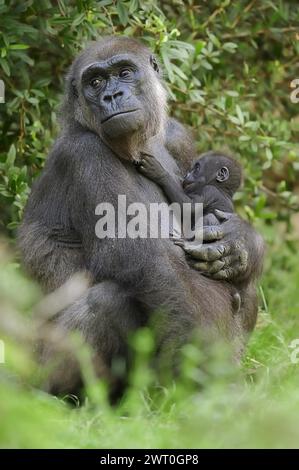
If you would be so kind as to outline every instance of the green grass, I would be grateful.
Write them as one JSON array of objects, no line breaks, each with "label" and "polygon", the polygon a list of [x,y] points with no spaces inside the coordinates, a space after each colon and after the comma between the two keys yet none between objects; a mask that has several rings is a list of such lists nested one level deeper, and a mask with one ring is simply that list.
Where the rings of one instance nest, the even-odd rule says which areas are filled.
[{"label": "green grass", "polygon": [[[6,365],[0,365],[0,447],[35,448],[104,448],[132,447],[159,448],[219,448],[268,447],[272,448],[299,447],[299,367],[290,360],[290,342],[299,337],[299,270],[298,255],[288,247],[281,234],[263,226],[263,231],[269,243],[265,273],[261,282],[262,306],[257,327],[250,340],[241,372],[233,370],[218,351],[204,370],[198,371],[194,364],[193,358],[195,349],[190,346],[185,353],[186,360],[184,380],[160,388],[146,365],[148,332],[144,331],[141,343],[143,345],[127,396],[118,408],[111,409],[106,403],[104,390],[101,384],[90,382],[88,392],[88,398],[82,407],[71,407],[62,400],[49,396],[37,389],[36,368],[25,348],[6,337]],[[36,289],[13,268],[3,267],[0,277],[0,298],[4,314],[11,313],[11,318],[20,311],[27,315],[38,296]],[[19,293],[25,292],[23,300],[16,293],[13,283],[17,283]],[[196,382],[204,383],[204,387],[199,391]]]}]

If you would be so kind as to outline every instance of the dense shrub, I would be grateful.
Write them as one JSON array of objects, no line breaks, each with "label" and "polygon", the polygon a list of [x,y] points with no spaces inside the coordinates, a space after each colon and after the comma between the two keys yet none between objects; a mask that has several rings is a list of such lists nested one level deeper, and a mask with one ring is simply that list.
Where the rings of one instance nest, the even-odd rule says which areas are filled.
[{"label": "dense shrub", "polygon": [[162,62],[169,89],[171,113],[193,128],[199,151],[220,147],[227,147],[239,157],[246,167],[246,180],[243,190],[238,196],[243,215],[270,220],[278,218],[288,220],[291,211],[298,209],[298,204],[292,195],[299,166],[299,148],[294,134],[299,130],[298,106],[290,101],[290,82],[299,75],[298,66],[299,39],[295,36],[299,18],[296,2],[261,0],[233,2],[229,0],[196,1],[120,0],[55,0],[0,0],[0,77],[6,86],[6,103],[0,105],[0,126],[1,132],[0,155],[0,203],[2,229],[13,229],[18,222],[33,179],[38,175],[57,130],[57,110],[65,73],[75,54],[89,41],[110,34],[123,34],[140,38],[158,54]]}]

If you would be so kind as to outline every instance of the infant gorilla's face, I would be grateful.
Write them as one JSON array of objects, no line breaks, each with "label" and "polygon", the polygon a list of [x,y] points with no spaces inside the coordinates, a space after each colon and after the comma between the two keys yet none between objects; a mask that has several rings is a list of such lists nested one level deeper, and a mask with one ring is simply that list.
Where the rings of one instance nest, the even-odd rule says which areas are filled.
[{"label": "infant gorilla's face", "polygon": [[204,170],[205,166],[205,162],[200,160],[204,160],[202,159],[198,159],[194,164],[190,171],[186,174],[183,180],[183,187],[186,193],[199,191],[205,186],[207,179],[206,180],[206,175]]},{"label": "infant gorilla's face", "polygon": [[229,179],[229,171],[227,166],[223,166],[223,161],[220,162],[218,158],[211,155],[205,155],[197,160],[194,164],[190,171],[186,175],[183,180],[183,187],[186,193],[196,193],[202,191],[203,187],[209,184],[215,184],[217,185],[226,181]]}]

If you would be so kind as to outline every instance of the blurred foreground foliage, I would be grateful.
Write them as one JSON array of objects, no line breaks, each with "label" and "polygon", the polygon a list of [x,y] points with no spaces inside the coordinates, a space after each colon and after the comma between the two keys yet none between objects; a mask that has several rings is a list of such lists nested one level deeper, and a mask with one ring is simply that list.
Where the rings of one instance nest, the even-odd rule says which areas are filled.
[{"label": "blurred foreground foliage", "polygon": [[240,212],[251,219],[260,218],[270,221],[277,219],[288,221],[291,212],[298,209],[298,202],[293,194],[299,169],[299,150],[295,135],[299,131],[298,106],[290,101],[290,82],[299,76],[298,63],[299,44],[298,35],[299,13],[296,2],[289,0],[274,1],[270,0],[214,0],[210,1],[154,0],[61,0],[57,1],[43,0],[0,0],[0,78],[4,81],[6,89],[5,104],[0,104],[0,210],[2,229],[13,229],[19,221],[32,181],[40,171],[57,130],[57,115],[59,99],[63,89],[63,78],[73,58],[88,42],[104,35],[123,34],[139,38],[151,47],[160,58],[163,65],[170,96],[170,108],[173,115],[194,129],[199,152],[214,148],[228,148],[239,157],[246,169],[246,179],[243,191],[238,194]]},{"label": "blurred foreground foliage", "polygon": [[161,384],[150,366],[153,343],[149,329],[141,330],[134,340],[133,345],[136,353],[135,366],[130,378],[130,385],[124,398],[117,407],[112,408],[107,404],[105,384],[95,380],[90,371],[88,355],[82,356],[87,398],[79,404],[77,397],[54,398],[38,390],[41,376],[27,341],[35,327],[31,313],[33,307],[40,299],[40,294],[35,285],[21,275],[17,267],[13,265],[4,244],[0,250],[0,337],[5,347],[5,363],[0,365],[0,448],[248,448],[289,448],[298,447],[299,365],[291,362],[291,353],[298,360],[298,343],[295,351],[291,344],[298,336],[298,320],[299,300],[298,295],[299,269],[296,257],[291,257],[287,247],[281,249],[280,238],[276,231],[266,227],[264,233],[273,246],[262,285],[263,300],[257,327],[250,340],[241,370],[236,370],[226,358],[224,349],[218,345],[206,358],[193,344],[185,348],[183,358],[183,372],[180,380]]}]

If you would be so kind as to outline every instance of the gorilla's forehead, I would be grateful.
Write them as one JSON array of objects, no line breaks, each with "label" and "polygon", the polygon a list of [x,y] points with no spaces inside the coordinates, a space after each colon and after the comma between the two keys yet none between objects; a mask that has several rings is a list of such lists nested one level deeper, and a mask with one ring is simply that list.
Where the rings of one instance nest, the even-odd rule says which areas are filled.
[{"label": "gorilla's forehead", "polygon": [[135,65],[141,65],[140,63],[134,55],[126,53],[120,54],[113,55],[105,59],[96,55],[94,61],[90,60],[85,64],[81,66],[81,76],[87,71],[97,66],[105,70],[117,64],[120,65],[126,65],[130,64]]},{"label": "gorilla's forehead", "polygon": [[137,63],[143,64],[147,63],[151,54],[150,50],[137,41],[129,38],[121,37],[113,37],[98,41],[90,45],[78,58],[75,62],[74,65],[76,69],[82,69],[92,63],[99,62],[109,64],[109,62],[116,61],[121,55]]}]

